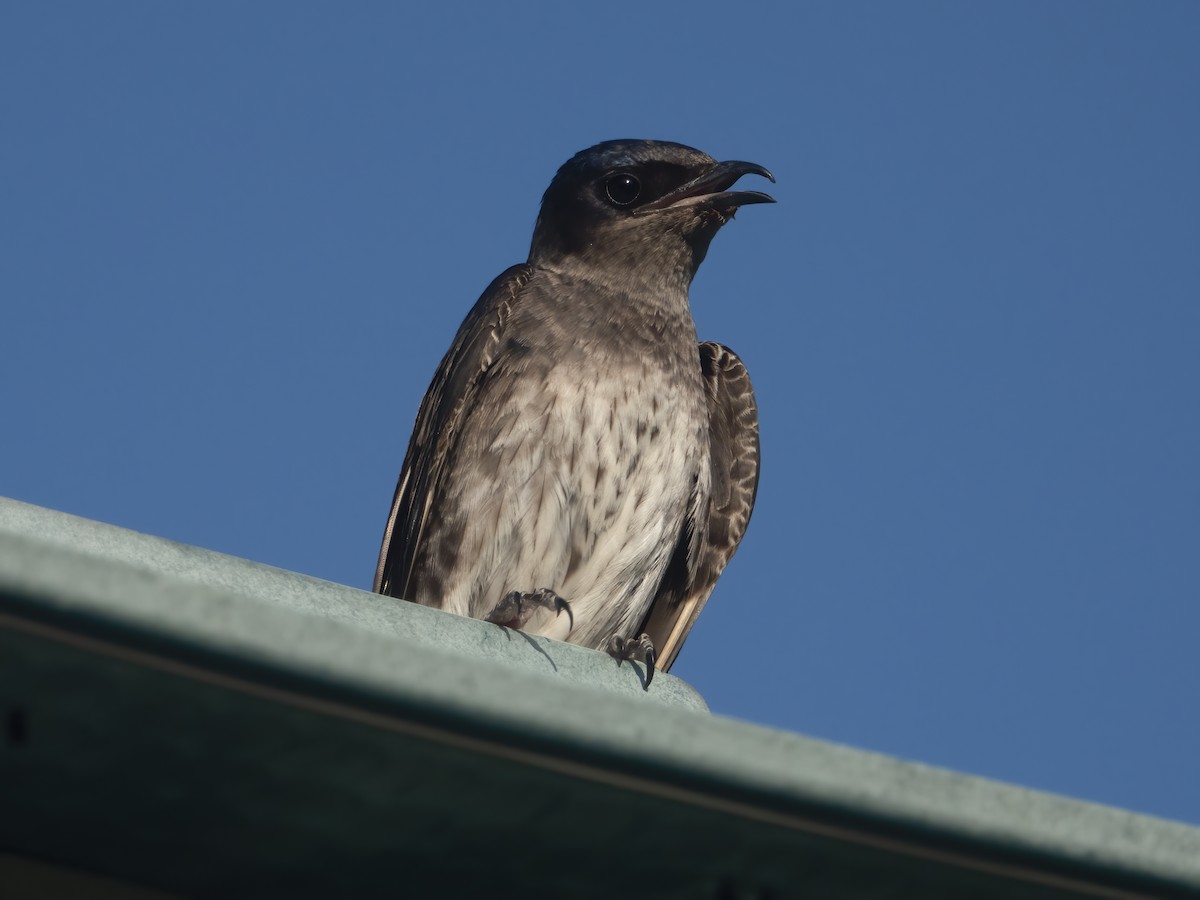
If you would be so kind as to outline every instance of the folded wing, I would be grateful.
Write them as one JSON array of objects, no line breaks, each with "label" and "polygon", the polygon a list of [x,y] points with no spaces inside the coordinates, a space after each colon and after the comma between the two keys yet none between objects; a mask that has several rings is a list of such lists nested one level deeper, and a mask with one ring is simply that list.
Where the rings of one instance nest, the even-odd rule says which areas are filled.
[{"label": "folded wing", "polygon": [[711,452],[712,486],[707,510],[700,509],[694,521],[688,522],[641,631],[649,635],[657,651],[657,665],[664,671],[670,667],[723,570],[737,548],[747,528],[755,500],[759,471],[759,433],[757,408],[749,376],[741,359],[724,345],[703,341],[699,346],[700,363],[706,388]]}]

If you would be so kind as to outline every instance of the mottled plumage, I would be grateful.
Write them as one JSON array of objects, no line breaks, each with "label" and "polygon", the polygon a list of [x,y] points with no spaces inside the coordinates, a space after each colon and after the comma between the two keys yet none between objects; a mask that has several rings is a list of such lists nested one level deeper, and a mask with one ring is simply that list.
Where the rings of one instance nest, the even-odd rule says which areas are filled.
[{"label": "mottled plumage", "polygon": [[484,619],[509,595],[547,588],[569,602],[570,616],[531,606],[517,622],[527,630],[605,650],[614,638],[648,635],[661,669],[669,666],[746,529],[759,476],[757,411],[745,367],[731,351],[715,343],[698,344],[686,292],[712,238],[740,204],[771,201],[765,194],[727,190],[742,173],[770,174],[752,163],[721,163],[682,144],[614,140],[582,152],[564,165],[546,192],[527,263],[509,268],[490,285],[463,322],[421,405],[385,531],[375,582],[376,591]]}]

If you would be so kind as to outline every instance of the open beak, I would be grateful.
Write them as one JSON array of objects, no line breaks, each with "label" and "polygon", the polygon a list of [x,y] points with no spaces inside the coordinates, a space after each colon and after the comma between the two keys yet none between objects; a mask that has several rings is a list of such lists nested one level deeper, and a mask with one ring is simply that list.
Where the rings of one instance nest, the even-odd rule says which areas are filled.
[{"label": "open beak", "polygon": [[677,206],[689,206],[701,204],[714,207],[733,208],[750,204],[775,202],[774,198],[764,193],[753,191],[732,191],[728,190],[742,175],[753,174],[762,176],[774,183],[775,179],[769,170],[757,164],[741,161],[724,161],[716,164],[706,172],[675,190],[652,202],[639,207],[634,214],[641,215]]}]

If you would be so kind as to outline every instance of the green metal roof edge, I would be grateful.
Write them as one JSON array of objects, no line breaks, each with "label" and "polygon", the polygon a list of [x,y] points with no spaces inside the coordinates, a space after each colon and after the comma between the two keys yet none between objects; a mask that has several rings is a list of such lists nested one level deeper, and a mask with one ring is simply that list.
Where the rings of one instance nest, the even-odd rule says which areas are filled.
[{"label": "green metal roof edge", "polygon": [[[167,667],[187,665],[235,688],[258,690],[328,715],[343,715],[421,733],[477,750],[746,817],[915,855],[1055,884],[1056,873],[1083,873],[1088,882],[1102,884],[1105,874],[1178,892],[1200,892],[1200,828],[920,765],[711,715],[684,683],[667,675],[643,692],[639,673],[594,651],[516,633],[327,582],[0,498],[0,627],[31,631]],[[321,684],[335,689],[336,703],[295,687]],[[274,688],[262,672],[279,673]]]},{"label": "green metal roof edge", "polygon": [[[0,497],[0,539],[32,540],[57,559],[53,566],[17,565],[0,575],[43,582],[41,595],[86,612],[273,662],[298,664],[302,639],[314,642],[311,651],[318,654],[317,635],[329,635],[329,659],[339,656],[338,640],[361,633],[398,642],[389,651],[380,647],[382,674],[391,671],[397,678],[421,676],[421,669],[394,669],[415,652],[431,651],[452,654],[452,660],[484,660],[537,673],[553,673],[557,678],[593,690],[611,691],[641,701],[707,710],[704,700],[688,683],[669,675],[656,675],[651,693],[643,690],[641,666],[617,664],[606,655],[496,627],[481,627],[475,621],[278,568]],[[63,575],[65,565],[84,556],[124,566],[141,578],[153,578],[153,588],[142,592],[93,594],[89,581],[72,581]],[[166,603],[158,590],[168,590],[171,600]]]}]

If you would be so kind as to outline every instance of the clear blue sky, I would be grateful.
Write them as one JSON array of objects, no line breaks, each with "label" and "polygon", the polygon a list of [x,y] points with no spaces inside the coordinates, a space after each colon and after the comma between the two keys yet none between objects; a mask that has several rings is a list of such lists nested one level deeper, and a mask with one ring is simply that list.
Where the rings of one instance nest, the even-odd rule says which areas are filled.
[{"label": "clear blue sky", "polygon": [[539,198],[557,166],[575,151],[607,137],[662,137],[772,168],[779,205],[747,208],[716,240],[691,293],[701,336],[731,344],[749,364],[760,399],[764,463],[758,506],[748,535],[675,668],[721,713],[973,773],[1200,823],[1200,4],[1191,3],[657,4],[442,4],[416,12],[393,3],[25,3],[0,9],[0,290],[2,312],[0,494],[366,588],[416,406],[460,319],[495,273],[525,257]]}]

